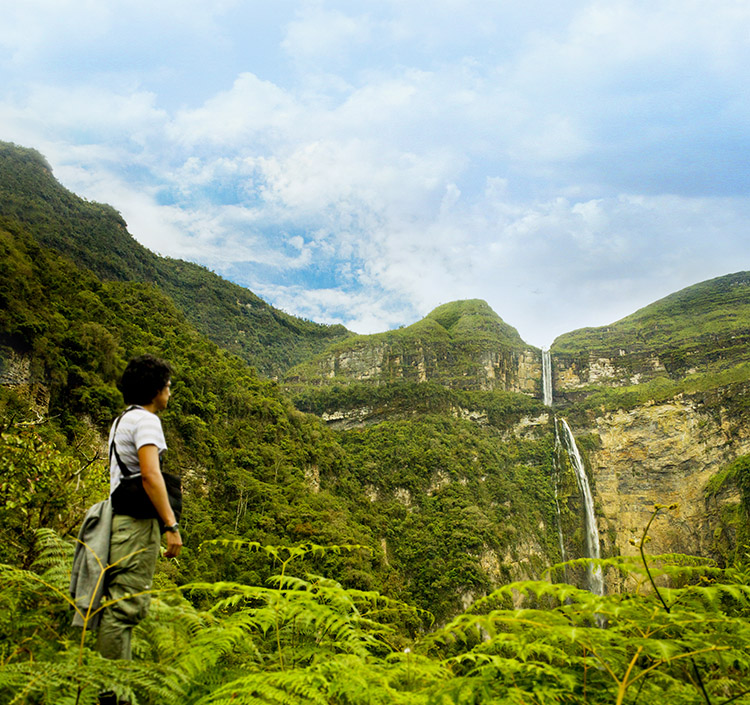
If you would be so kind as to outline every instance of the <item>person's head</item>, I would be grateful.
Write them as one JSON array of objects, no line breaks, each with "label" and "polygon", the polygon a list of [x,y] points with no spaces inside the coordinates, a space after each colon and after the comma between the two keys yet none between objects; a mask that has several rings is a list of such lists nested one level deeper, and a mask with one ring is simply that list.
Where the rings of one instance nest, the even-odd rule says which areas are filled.
[{"label": "person's head", "polygon": [[130,360],[122,376],[119,388],[123,395],[126,404],[146,405],[151,403],[155,398],[170,382],[172,370],[169,364],[165,361],[149,354],[145,354]]}]

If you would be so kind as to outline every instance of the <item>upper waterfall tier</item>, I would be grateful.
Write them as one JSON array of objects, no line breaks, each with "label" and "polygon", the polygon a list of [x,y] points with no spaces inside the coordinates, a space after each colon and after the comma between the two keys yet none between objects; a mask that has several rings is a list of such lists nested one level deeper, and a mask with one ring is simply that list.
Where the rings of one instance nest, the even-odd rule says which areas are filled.
[{"label": "upper waterfall tier", "polygon": [[552,372],[551,365],[551,354],[549,349],[542,349],[542,379],[543,403],[547,406],[552,406],[553,402]]}]

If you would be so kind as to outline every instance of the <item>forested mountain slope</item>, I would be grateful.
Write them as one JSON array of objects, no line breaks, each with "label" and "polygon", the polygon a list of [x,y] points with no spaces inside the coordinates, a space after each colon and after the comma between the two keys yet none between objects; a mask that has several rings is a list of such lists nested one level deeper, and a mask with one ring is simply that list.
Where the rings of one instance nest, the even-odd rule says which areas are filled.
[{"label": "forested mountain slope", "polygon": [[171,297],[195,327],[219,345],[239,355],[265,376],[278,376],[297,363],[322,349],[328,344],[349,334],[343,326],[327,326],[296,318],[274,308],[245,288],[232,284],[197,264],[156,256],[132,238],[121,215],[113,207],[84,200],[68,191],[55,180],[47,163],[38,152],[0,141],[0,214],[10,222],[17,221],[42,244],[64,255],[80,266],[88,268],[102,280],[131,281],[155,284]]},{"label": "forested mountain slope", "polygon": [[[512,439],[503,431],[514,417],[538,407],[529,397],[504,397],[494,406],[490,424],[482,426],[457,418],[438,387],[402,391],[401,402],[410,408],[410,420],[392,420],[370,432],[337,436],[314,417],[296,411],[275,384],[261,379],[241,361],[203,338],[155,285],[105,281],[41,246],[17,224],[0,223],[0,251],[4,265],[0,274],[0,323],[4,344],[0,358],[0,417],[7,444],[29,432],[26,423],[43,417],[41,447],[58,459],[56,468],[78,464],[77,474],[28,498],[25,536],[46,514],[42,507],[54,496],[65,505],[65,519],[51,525],[71,531],[97,492],[105,492],[105,450],[101,447],[104,431],[123,403],[114,383],[129,356],[145,351],[158,352],[176,365],[172,401],[163,419],[170,448],[168,465],[180,469],[187,483],[186,540],[178,580],[199,576],[227,579],[254,574],[262,560],[207,556],[196,547],[207,539],[241,537],[264,543],[362,544],[369,550],[326,560],[327,571],[348,586],[380,589],[409,601],[443,619],[460,609],[465,599],[484,593],[504,578],[528,575],[548,564],[556,552],[549,479],[551,458],[548,441]],[[461,402],[480,408],[490,400],[462,396]],[[4,517],[8,531],[16,527],[19,519],[15,510]],[[27,473],[39,474],[35,459],[26,457]]]},{"label": "forested mountain slope", "polygon": [[646,382],[659,376],[677,380],[698,372],[719,372],[750,361],[750,272],[739,272],[693,285],[666,297],[608,326],[581,329],[559,336],[550,348],[556,360],[555,383],[560,392],[593,384],[616,386]]},{"label": "forested mountain slope", "polygon": [[331,345],[324,352],[290,370],[284,380],[287,387],[357,383],[380,384],[400,381],[413,382],[432,382],[454,389],[483,390],[500,390],[532,394],[538,391],[540,376],[539,351],[524,343],[515,329],[507,324],[482,300],[456,301],[440,306],[421,320],[407,327],[378,334],[348,338]]},{"label": "forested mountain slope", "polygon": [[[194,577],[260,579],[268,568],[259,557],[197,551],[199,543],[215,538],[238,538],[273,544],[362,544],[367,549],[320,559],[327,573],[350,587],[375,588],[409,601],[443,620],[508,576],[528,576],[557,559],[550,500],[549,441],[508,437],[513,422],[541,405],[526,394],[454,392],[434,383],[390,390],[407,414],[369,432],[338,436],[313,416],[298,412],[275,384],[263,380],[237,358],[200,335],[159,285],[102,278],[44,244],[17,216],[0,219],[0,414],[12,493],[32,477],[51,478],[27,497],[22,515],[16,505],[3,516],[10,534],[33,537],[33,527],[43,525],[70,532],[81,518],[86,505],[106,491],[103,435],[123,402],[114,384],[128,357],[147,350],[169,358],[176,366],[172,402],[163,419],[170,447],[169,464],[181,470],[187,484],[185,525],[188,545],[173,580],[184,581]],[[469,326],[467,346],[488,337],[519,349],[521,340],[481,303],[456,307],[482,324]],[[488,423],[478,424],[454,414],[454,402],[487,415]],[[31,561],[31,546],[6,544],[8,555]],[[466,315],[434,324],[454,332],[466,324]],[[61,228],[77,243],[78,232],[61,218],[48,226]],[[23,448],[23,463],[9,449]]]},{"label": "forested mountain slope", "polygon": [[[39,244],[16,223],[0,222],[0,327],[3,345],[0,349],[0,418],[3,497],[10,502],[2,508],[2,557],[29,561],[34,529],[41,525],[69,532],[81,521],[85,507],[106,493],[107,462],[104,438],[111,420],[122,409],[122,398],[114,384],[129,357],[147,351],[165,356],[174,365],[173,398],[163,417],[169,448],[167,466],[180,473],[186,485],[185,534],[189,542],[174,578],[184,581],[192,576],[235,577],[254,563],[199,551],[199,543],[212,538],[245,536],[268,543],[291,543],[310,534],[297,528],[309,521],[317,527],[321,543],[370,543],[367,528],[349,520],[348,499],[337,499],[325,491],[309,492],[311,473],[333,473],[341,466],[342,454],[331,434],[315,418],[296,411],[272,382],[262,379],[240,359],[216,346],[195,330],[167,296],[153,285],[102,280]],[[343,561],[348,565],[371,564],[365,553]]]}]

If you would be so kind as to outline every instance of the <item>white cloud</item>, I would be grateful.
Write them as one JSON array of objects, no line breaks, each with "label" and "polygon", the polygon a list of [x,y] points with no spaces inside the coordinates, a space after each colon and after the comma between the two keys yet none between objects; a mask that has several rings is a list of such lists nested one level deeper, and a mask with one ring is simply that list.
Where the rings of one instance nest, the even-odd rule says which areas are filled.
[{"label": "white cloud", "polygon": [[420,0],[376,3],[334,0],[268,6],[169,0],[156,7],[145,2],[78,3],[35,0],[11,4],[0,30],[0,135],[41,150],[65,184],[88,198],[109,202],[124,213],[134,236],[158,252],[199,261],[238,277],[285,309],[317,320],[342,321],[364,333],[407,322],[442,302],[461,297],[483,297],[534,343],[547,343],[566,327],[606,321],[690,282],[749,266],[743,246],[749,212],[747,64],[750,59],[750,5],[732,0],[717,0],[710,9],[695,0],[583,0],[551,4],[543,0]]},{"label": "white cloud", "polygon": [[254,290],[260,295],[273,302],[275,306],[294,315],[327,324],[344,324],[352,331],[363,334],[376,333],[396,327],[414,315],[414,310],[408,303],[386,295],[374,296],[372,291],[354,291],[343,288],[316,289],[297,286],[263,285]]},{"label": "white cloud", "polygon": [[293,98],[279,87],[250,73],[243,73],[237,78],[229,91],[219,93],[199,108],[181,110],[167,132],[175,141],[191,147],[208,142],[225,148],[234,145],[244,145],[253,140],[264,143],[277,131],[280,135],[288,133],[295,124],[304,120],[303,112]]},{"label": "white cloud", "polygon": [[52,86],[34,86],[31,90],[23,110],[23,117],[41,119],[48,126],[59,132],[74,130],[93,133],[92,139],[101,138],[107,135],[129,136],[138,142],[145,133],[162,129],[166,119],[166,112],[156,107],[156,97],[153,93],[136,91],[123,94],[109,92],[90,86],[82,86],[71,89]]},{"label": "white cloud", "polygon": [[343,57],[351,47],[367,44],[370,40],[373,30],[370,20],[365,16],[354,17],[337,10],[327,10],[319,5],[309,5],[298,13],[298,18],[288,24],[285,37],[281,44],[282,48],[291,56],[300,62],[312,62]]}]

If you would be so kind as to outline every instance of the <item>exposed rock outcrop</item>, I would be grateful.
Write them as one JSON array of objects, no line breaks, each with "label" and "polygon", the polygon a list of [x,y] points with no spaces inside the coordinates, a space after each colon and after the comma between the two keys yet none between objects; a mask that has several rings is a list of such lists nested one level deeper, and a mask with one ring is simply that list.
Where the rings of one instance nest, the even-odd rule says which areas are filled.
[{"label": "exposed rock outcrop", "polygon": [[380,334],[353,338],[333,346],[323,354],[291,370],[284,381],[288,386],[303,385],[320,386],[358,382],[381,384],[397,382],[436,382],[455,389],[491,391],[498,390],[538,395],[541,375],[541,360],[539,351],[525,344],[515,330],[509,326],[483,301],[472,300],[452,303],[438,308],[422,320],[407,328]]},{"label": "exposed rock outcrop", "polygon": [[48,411],[50,402],[49,391],[39,374],[35,372],[32,357],[8,348],[0,347],[0,386],[11,387],[19,397],[25,399],[36,412],[42,415],[46,415]]},{"label": "exposed rock outcrop", "polygon": [[592,434],[598,441],[598,447],[586,453],[592,475],[605,554],[633,555],[638,551],[633,541],[638,543],[656,504],[676,505],[676,509],[665,513],[650,528],[649,553],[684,553],[716,557],[715,538],[722,506],[739,502],[739,492],[727,491],[709,499],[705,491],[708,481],[736,457],[750,453],[750,426],[713,399],[681,396],[663,403],[652,403],[626,411],[621,410],[596,416],[588,428],[576,430],[578,434]]}]

